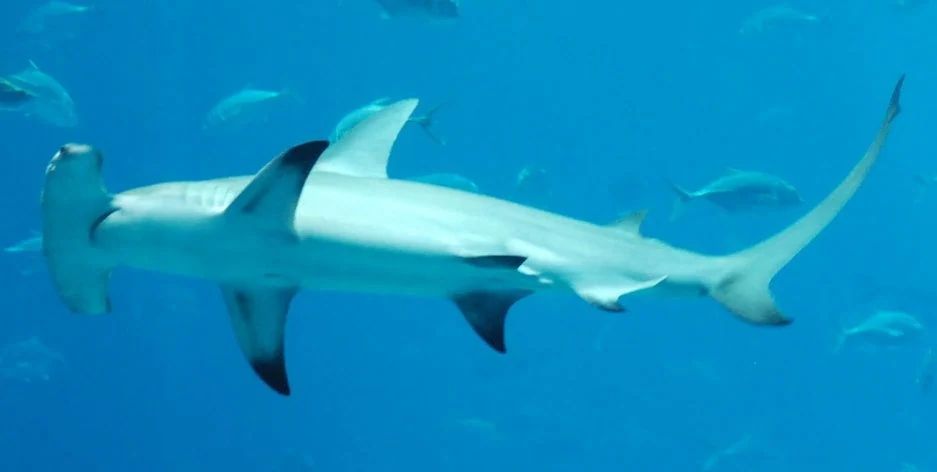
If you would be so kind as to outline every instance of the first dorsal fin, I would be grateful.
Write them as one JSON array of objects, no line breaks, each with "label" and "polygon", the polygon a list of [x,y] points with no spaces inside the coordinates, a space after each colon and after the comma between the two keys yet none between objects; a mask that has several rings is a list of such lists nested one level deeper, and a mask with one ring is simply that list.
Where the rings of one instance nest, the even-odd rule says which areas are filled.
[{"label": "first dorsal fin", "polygon": [[274,226],[291,227],[296,207],[309,172],[329,145],[327,141],[313,141],[291,148],[265,165],[225,210],[226,215],[242,216],[249,215],[271,222]]},{"label": "first dorsal fin", "polygon": [[316,172],[329,172],[346,175],[360,177],[386,178],[388,161],[392,147],[399,133],[410,117],[419,102],[415,99],[406,99],[391,104],[375,112],[353,127],[325,151],[316,166]]},{"label": "first dorsal fin", "polygon": [[638,210],[623,216],[608,225],[608,226],[618,230],[633,234],[640,234],[640,230],[643,223],[646,218],[648,211],[646,210]]}]

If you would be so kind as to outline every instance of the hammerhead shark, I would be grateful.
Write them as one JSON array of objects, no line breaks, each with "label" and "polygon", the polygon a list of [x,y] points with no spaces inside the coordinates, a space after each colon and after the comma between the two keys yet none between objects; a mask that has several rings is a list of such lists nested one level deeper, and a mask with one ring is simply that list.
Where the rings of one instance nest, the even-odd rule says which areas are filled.
[{"label": "hammerhead shark", "polygon": [[418,104],[416,98],[394,102],[359,123],[337,142],[311,141],[288,149],[251,176],[156,184],[111,195],[103,186],[101,153],[87,144],[66,144],[54,155],[47,169],[41,201],[43,221],[43,251],[56,291],[70,310],[88,315],[111,312],[107,289],[111,269],[123,266],[212,280],[219,284],[241,350],[259,377],[277,393],[291,394],[284,357],[284,329],[290,302],[300,289],[450,297],[477,334],[496,351],[505,352],[504,320],[513,303],[536,292],[571,292],[600,309],[618,312],[622,296],[642,292],[712,297],[737,316],[756,325],[787,325],[791,321],[777,308],[768,286],[775,274],[826,227],[859,188],[882,149],[898,111],[903,75],[895,87],[884,119],[871,146],[840,185],[806,215],[782,231],[752,247],[730,255],[704,255],[668,245],[640,234],[643,211],[609,225],[592,224],[487,196],[429,184],[387,178],[387,162],[397,136]]}]

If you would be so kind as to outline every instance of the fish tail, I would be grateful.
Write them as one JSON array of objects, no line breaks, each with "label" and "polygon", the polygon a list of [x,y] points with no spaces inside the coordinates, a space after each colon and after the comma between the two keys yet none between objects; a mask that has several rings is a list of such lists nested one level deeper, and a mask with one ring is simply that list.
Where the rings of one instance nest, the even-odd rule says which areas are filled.
[{"label": "fish tail", "polygon": [[775,305],[769,286],[774,276],[825,228],[832,221],[860,187],[884,146],[894,120],[900,112],[899,98],[904,79],[902,75],[894,88],[887,111],[874,140],[864,155],[845,178],[823,201],[793,224],[775,235],[743,251],[721,258],[718,267],[719,272],[707,282],[708,293],[730,311],[750,323],[762,325],[786,325],[792,321],[782,314]]},{"label": "fish tail", "polygon": [[682,215],[685,205],[694,198],[694,195],[676,184],[672,182],[668,182],[676,197],[674,200],[670,216],[670,221],[674,221]]},{"label": "fish tail", "polygon": [[446,144],[445,140],[434,130],[435,115],[441,107],[442,105],[438,104],[422,115],[413,117],[409,120],[419,125],[428,136],[435,142],[440,145],[444,145]]}]

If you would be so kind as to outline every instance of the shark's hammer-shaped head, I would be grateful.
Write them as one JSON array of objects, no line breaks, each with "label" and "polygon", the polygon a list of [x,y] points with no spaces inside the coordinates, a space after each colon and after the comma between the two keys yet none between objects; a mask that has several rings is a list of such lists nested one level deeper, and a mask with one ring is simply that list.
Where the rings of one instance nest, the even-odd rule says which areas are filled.
[{"label": "shark's hammer-shaped head", "polygon": [[53,194],[48,198],[55,198],[54,195],[68,193],[73,198],[96,197],[105,192],[101,172],[103,159],[99,151],[86,144],[66,144],[59,149],[52,158],[46,170],[46,183],[42,196],[47,199],[47,194]]},{"label": "shark's hammer-shaped head", "polygon": [[43,219],[43,250],[57,291],[71,310],[82,313],[97,314],[109,311],[106,289],[109,267],[93,244],[94,231],[101,222],[115,210],[103,183],[101,154],[90,146],[82,144],[65,144],[53,157],[47,169],[41,200]]}]

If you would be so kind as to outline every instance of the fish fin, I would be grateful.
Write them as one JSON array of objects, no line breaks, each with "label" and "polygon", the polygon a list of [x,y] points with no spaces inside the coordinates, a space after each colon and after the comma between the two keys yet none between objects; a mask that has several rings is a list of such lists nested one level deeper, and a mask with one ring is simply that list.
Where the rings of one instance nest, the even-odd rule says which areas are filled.
[{"label": "fish fin", "polygon": [[418,103],[417,99],[407,99],[393,103],[374,113],[353,127],[327,149],[320,158],[315,170],[359,177],[386,178],[388,161],[394,142]]},{"label": "fish fin", "polygon": [[309,173],[328,146],[328,141],[311,141],[291,148],[272,160],[259,171],[251,181],[231,203],[225,210],[225,215],[240,217],[250,215],[272,223],[275,228],[290,228],[291,233],[297,204]]},{"label": "fish fin", "polygon": [[101,174],[102,156],[90,146],[79,144],[66,144],[56,153],[47,168],[41,200],[43,227],[42,251],[56,291],[71,311],[86,314],[102,314],[111,312],[111,303],[108,296],[108,282],[112,266],[108,258],[104,257],[94,243],[96,230],[105,219],[118,210],[114,205],[112,196],[106,191]]},{"label": "fish fin", "polygon": [[469,264],[481,268],[506,269],[517,270],[528,258],[524,256],[508,255],[485,255],[487,256],[464,257],[463,260]]},{"label": "fish fin", "polygon": [[410,117],[410,121],[418,124],[428,137],[439,145],[444,146],[446,145],[446,140],[436,133],[434,126],[435,122],[435,115],[443,104],[437,104],[422,115]]},{"label": "fish fin", "polygon": [[623,280],[611,282],[607,281],[600,283],[584,283],[574,284],[572,288],[579,297],[596,307],[605,311],[614,312],[622,312],[626,310],[619,302],[620,298],[626,295],[653,288],[666,280],[667,276],[661,276],[656,278],[645,280]]},{"label": "fish fin", "polygon": [[28,62],[31,68],[37,71],[41,71],[41,70],[32,59],[29,59]]},{"label": "fish fin", "polygon": [[608,227],[631,234],[639,235],[641,227],[647,216],[648,210],[642,209],[628,214],[616,220],[608,225]]},{"label": "fish fin", "polygon": [[900,112],[900,95],[905,76],[901,76],[894,88],[884,119],[874,140],[864,155],[840,184],[822,201],[808,213],[779,233],[750,248],[721,259],[718,264],[722,273],[708,288],[710,295],[738,317],[753,324],[764,325],[787,325],[792,321],[781,313],[774,302],[769,285],[774,276],[827,226],[833,220],[862,184],[885,144],[893,122]]},{"label": "fish fin", "polygon": [[223,297],[228,310],[235,335],[242,352],[258,376],[271,388],[285,397],[291,393],[285,364],[284,349],[284,336],[286,319],[290,303],[296,292],[294,288],[249,287],[222,286]]},{"label": "fish fin", "polygon": [[676,197],[673,203],[672,209],[670,217],[670,222],[674,221],[682,215],[685,204],[695,198],[693,194],[672,182],[669,182],[670,186]]},{"label": "fish fin", "polygon": [[524,290],[517,290],[513,291],[477,291],[455,294],[452,299],[475,332],[491,347],[498,352],[502,353],[506,352],[504,337],[504,329],[506,317],[509,310],[514,303],[533,292]]}]

